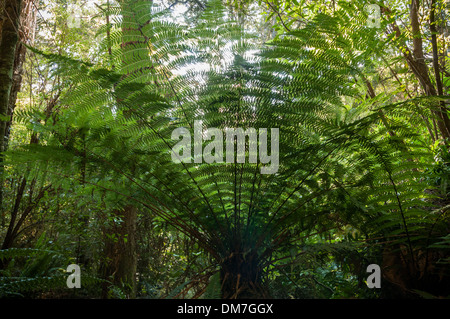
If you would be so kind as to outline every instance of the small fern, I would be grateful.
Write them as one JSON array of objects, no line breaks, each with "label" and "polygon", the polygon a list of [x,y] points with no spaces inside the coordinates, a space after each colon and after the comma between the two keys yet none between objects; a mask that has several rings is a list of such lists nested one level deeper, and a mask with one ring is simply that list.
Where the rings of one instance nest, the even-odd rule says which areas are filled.
[{"label": "small fern", "polygon": [[[43,249],[21,248],[9,248],[11,249],[0,250],[0,260],[9,260],[14,266],[16,259],[24,259],[28,261],[18,275],[11,275],[9,269],[10,267],[2,271],[3,275],[0,279],[0,298],[15,296],[23,297],[36,296],[43,293],[48,293],[54,291],[70,291],[67,287],[67,279],[69,275],[63,268],[53,266],[55,259],[60,261],[65,259],[59,252]],[[95,276],[83,274],[81,278],[82,288],[94,287],[100,283],[107,282]]]}]

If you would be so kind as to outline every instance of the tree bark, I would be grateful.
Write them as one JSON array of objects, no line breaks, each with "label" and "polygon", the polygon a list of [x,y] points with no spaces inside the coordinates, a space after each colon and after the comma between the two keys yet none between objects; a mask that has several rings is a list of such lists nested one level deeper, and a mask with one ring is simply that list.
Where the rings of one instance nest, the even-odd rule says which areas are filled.
[{"label": "tree bark", "polygon": [[5,216],[3,203],[4,157],[3,153],[5,150],[5,136],[10,98],[11,89],[13,84],[13,77],[16,46],[19,38],[18,31],[20,18],[21,4],[22,0],[8,0],[4,1],[0,1],[1,22],[0,49],[0,116],[3,118],[0,118],[0,211],[2,222],[1,220],[2,226],[5,222]]},{"label": "tree bark", "polygon": [[[123,210],[114,212],[116,221],[111,228],[105,230],[105,254],[106,259],[102,266],[101,272],[104,278],[112,281],[113,284],[121,288],[126,294],[128,298],[135,298],[136,294],[136,273],[137,265],[136,240],[137,208],[132,206],[126,206]],[[105,284],[103,288],[103,298],[109,298],[108,293],[108,288]]]},{"label": "tree bark", "polygon": [[[3,117],[0,122],[0,150],[2,153],[5,149],[5,135],[7,122],[6,118],[9,114],[9,110],[11,90],[13,86],[13,81],[14,65],[16,54],[16,48],[19,38],[19,34],[18,34],[22,0],[6,0],[4,11],[4,16],[5,18],[2,27],[2,40],[0,46],[0,115]],[[2,156],[0,154],[0,160],[2,160]]]},{"label": "tree bark", "polygon": [[2,41],[2,35],[3,23],[5,19],[4,9],[5,7],[5,1],[0,1],[0,45]]},{"label": "tree bark", "polygon": [[[3,152],[7,150],[13,113],[16,103],[17,95],[21,88],[23,69],[23,64],[25,60],[26,48],[23,43],[28,37],[34,26],[33,11],[34,13],[32,0],[7,0],[0,2],[0,114],[3,118],[0,121],[0,152]],[[4,217],[3,200],[3,153],[0,153],[0,209],[3,226],[5,221]]]},{"label": "tree bark", "polygon": [[7,117],[8,115],[9,120],[6,124],[5,128],[4,149],[8,149],[8,144],[13,113],[16,105],[17,96],[21,89],[23,72],[23,63],[24,65],[27,50],[24,44],[28,39],[32,43],[34,38],[32,35],[35,25],[33,5],[33,0],[23,0],[19,24],[19,35],[18,42],[15,49],[14,64],[13,68],[12,83],[9,99],[8,112]]}]

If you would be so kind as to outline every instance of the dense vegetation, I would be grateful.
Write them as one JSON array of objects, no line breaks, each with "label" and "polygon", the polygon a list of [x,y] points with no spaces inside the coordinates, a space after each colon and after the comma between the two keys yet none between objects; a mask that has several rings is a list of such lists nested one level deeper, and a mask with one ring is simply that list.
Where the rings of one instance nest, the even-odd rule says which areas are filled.
[{"label": "dense vegetation", "polygon": [[[165,1],[139,0],[69,1],[7,0],[1,9],[0,88],[1,139],[0,298],[262,298],[450,298],[450,195],[449,44],[449,4],[442,0],[420,1],[295,1]],[[256,145],[249,137],[244,150],[225,147],[232,141],[224,133],[232,128],[258,132]],[[82,289],[69,289],[66,285],[68,265],[80,265]],[[182,152],[190,155],[181,162],[172,160],[179,137],[188,131],[192,138]],[[381,267],[381,288],[369,289],[367,267],[373,263]],[[264,154],[264,138],[269,146]]]}]

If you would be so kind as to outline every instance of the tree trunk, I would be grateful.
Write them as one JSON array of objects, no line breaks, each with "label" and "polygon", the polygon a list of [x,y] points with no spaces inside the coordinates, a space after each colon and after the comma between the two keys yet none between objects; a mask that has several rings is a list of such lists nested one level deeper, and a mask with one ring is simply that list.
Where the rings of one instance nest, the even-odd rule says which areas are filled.
[{"label": "tree trunk", "polygon": [[[420,0],[412,0],[410,12],[410,16],[413,42],[413,60],[408,61],[413,71],[419,80],[425,92],[428,96],[436,96],[438,93],[430,78],[423,51],[423,42],[420,30],[419,14]],[[433,111],[437,117],[437,124],[440,132],[443,138],[450,138],[450,121],[446,109],[439,102]]]},{"label": "tree trunk", "polygon": [[6,0],[4,11],[4,19],[2,27],[2,40],[0,46],[0,114],[2,118],[0,122],[0,151],[4,151],[5,147],[5,131],[7,121],[6,118],[9,115],[10,95],[13,84],[14,65],[16,54],[16,48],[19,38],[18,30],[19,26],[21,8],[22,0]]},{"label": "tree trunk", "polygon": [[16,105],[17,96],[21,89],[23,72],[23,63],[24,65],[27,50],[24,44],[26,42],[33,43],[35,23],[33,5],[33,0],[23,0],[19,24],[20,25],[19,32],[19,40],[16,46],[14,60],[11,91],[10,92],[8,110],[8,115],[9,120],[6,124],[5,129],[4,149],[8,149],[8,141],[9,139],[13,113]]},{"label": "tree trunk", "polygon": [[[136,271],[137,265],[136,242],[136,234],[137,208],[133,206],[126,206],[123,210],[114,212],[114,223],[112,227],[105,230],[105,255],[106,259],[102,266],[101,272],[104,278],[112,281],[113,284],[119,287],[124,291],[128,298],[135,298],[136,294]],[[103,288],[103,298],[108,298],[108,288],[105,284]]]},{"label": "tree trunk", "polygon": [[0,45],[2,41],[2,34],[3,22],[5,18],[4,13],[5,1],[0,1]]},{"label": "tree trunk", "polygon": [[115,280],[117,284],[122,284],[130,298],[135,298],[136,294],[136,271],[137,265],[136,242],[136,233],[137,211],[136,207],[128,205],[122,213],[123,222],[120,228],[120,233],[122,238],[120,238],[118,244],[119,262],[116,269]]},{"label": "tree trunk", "polygon": [[6,141],[5,135],[9,112],[10,98],[11,89],[13,85],[13,81],[14,63],[16,54],[16,47],[19,37],[18,33],[22,0],[6,0],[1,16],[2,20],[1,29],[0,58],[0,142],[0,212],[2,215],[2,224],[4,221],[3,196],[3,175],[4,171],[3,164],[3,152],[5,151]]},{"label": "tree trunk", "polygon": [[[1,1],[0,8],[0,113],[4,118],[0,120],[0,153],[7,150],[13,113],[16,105],[17,95],[20,90],[22,82],[23,64],[25,60],[26,48],[23,42],[30,38],[30,34],[34,32],[35,21],[34,17],[33,2],[30,0],[15,0],[17,1],[9,0],[5,1]],[[5,222],[3,204],[3,154],[0,154],[0,202],[1,222],[3,226]]]},{"label": "tree trunk", "polygon": [[[103,270],[105,274],[113,275],[113,280],[114,284],[121,286],[130,298],[134,298],[136,293],[136,271],[137,265],[136,242],[136,230],[137,208],[130,205],[125,208],[123,212],[118,213],[123,222],[121,226],[115,233],[119,235],[118,242],[111,242],[108,238],[106,244],[106,254],[113,263]],[[123,65],[132,64],[136,57],[136,46],[143,43],[135,40],[136,34],[143,26],[136,21],[135,10],[135,5],[139,2],[135,0],[121,0],[119,3],[121,7],[123,17],[122,26],[122,40],[121,47],[123,55],[122,60]],[[107,31],[108,43],[110,38],[109,27],[109,2],[107,2],[107,9],[108,9],[106,22],[108,27]],[[108,50],[112,63],[112,52],[110,47]],[[129,116],[128,109],[123,114]],[[108,297],[105,295],[106,290],[104,288],[103,297]],[[109,236],[115,232],[108,231]],[[152,4],[152,0],[148,0],[148,4]],[[121,98],[117,98],[118,105]],[[129,72],[125,77],[131,75]],[[114,64],[110,66],[114,69]],[[138,9],[142,10],[142,6]]]}]

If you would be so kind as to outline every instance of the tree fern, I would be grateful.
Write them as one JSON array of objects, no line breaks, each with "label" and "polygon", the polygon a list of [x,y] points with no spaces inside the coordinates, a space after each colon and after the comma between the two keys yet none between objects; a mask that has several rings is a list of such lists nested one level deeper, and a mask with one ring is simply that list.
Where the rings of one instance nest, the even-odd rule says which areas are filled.
[{"label": "tree fern", "polygon": [[[416,101],[393,103],[389,96],[370,99],[357,98],[367,89],[361,86],[365,70],[361,65],[369,53],[357,51],[370,43],[376,43],[376,32],[351,21],[349,11],[344,7],[333,18],[322,14],[303,28],[290,32],[261,48],[257,48],[239,24],[228,19],[220,2],[212,1],[194,31],[160,19],[163,13],[153,11],[148,1],[129,1],[114,9],[122,17],[116,19],[106,40],[111,49],[108,69],[57,56],[46,56],[70,79],[73,88],[61,100],[61,111],[55,121],[41,121],[34,126],[46,140],[46,145],[24,146],[26,157],[58,164],[48,166],[49,173],[96,186],[99,191],[107,190],[118,195],[117,206],[130,201],[196,240],[221,268],[220,279],[223,298],[267,296],[263,278],[271,265],[293,245],[300,245],[304,238],[350,225],[370,238],[382,235],[385,240],[409,247],[411,262],[416,263],[413,243],[422,240],[433,223],[427,216],[426,184],[420,179],[427,162],[431,160],[431,153],[423,144],[411,141],[417,136],[412,125],[406,125],[405,118],[416,111]],[[193,134],[195,120],[202,121],[202,128],[279,129],[279,170],[274,174],[261,174],[261,163],[173,163],[171,158],[173,130],[183,126]],[[380,111],[390,126],[380,125]],[[17,159],[20,152],[10,152]],[[388,134],[394,128],[395,136]]]}]

